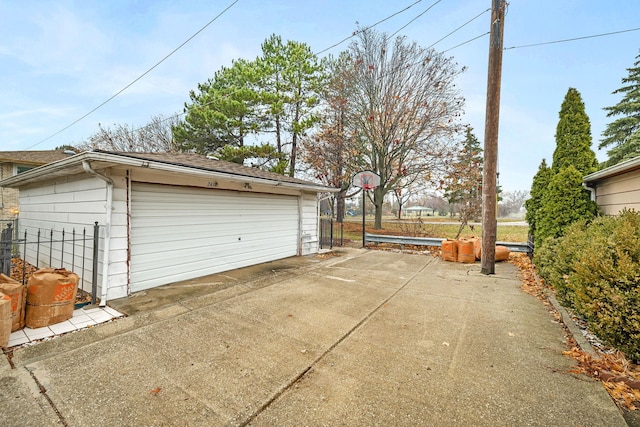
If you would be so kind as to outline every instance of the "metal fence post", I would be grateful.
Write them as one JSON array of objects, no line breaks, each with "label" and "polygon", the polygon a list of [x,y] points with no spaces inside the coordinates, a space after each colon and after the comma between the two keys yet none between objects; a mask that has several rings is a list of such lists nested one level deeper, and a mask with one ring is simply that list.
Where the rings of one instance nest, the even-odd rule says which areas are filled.
[{"label": "metal fence post", "polygon": [[330,249],[334,248],[333,247],[334,235],[333,224],[333,217],[331,217],[330,220]]},{"label": "metal fence post", "polygon": [[84,282],[85,268],[86,248],[86,227],[84,227],[83,230],[83,236],[82,257],[82,266],[81,273],[80,282],[82,285],[82,289],[84,292]]},{"label": "metal fence post", "polygon": [[24,236],[24,240],[23,244],[24,244],[23,248],[22,261],[22,284],[25,285],[26,279],[26,267],[27,261],[26,263],[27,255],[26,257],[27,247],[27,239],[28,237],[27,230],[25,227]]},{"label": "metal fence post", "polygon": [[63,268],[64,268],[64,253],[65,235],[65,230],[63,227],[62,231],[61,248],[61,252],[60,267]]},{"label": "metal fence post", "polygon": [[10,276],[11,272],[11,248],[13,239],[13,235],[12,224],[8,223],[6,229],[2,230],[0,241],[0,258],[1,264],[0,263],[1,271],[4,275]]},{"label": "metal fence post", "polygon": [[98,269],[98,259],[99,253],[98,249],[99,241],[99,226],[97,220],[94,225],[93,246],[93,260],[92,283],[92,297],[91,301],[92,305],[96,305],[97,293]]}]

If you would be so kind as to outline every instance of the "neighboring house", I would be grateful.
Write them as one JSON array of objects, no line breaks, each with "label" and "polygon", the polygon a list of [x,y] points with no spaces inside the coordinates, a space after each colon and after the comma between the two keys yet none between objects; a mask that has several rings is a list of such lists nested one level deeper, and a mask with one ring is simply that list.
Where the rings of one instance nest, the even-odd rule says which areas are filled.
[{"label": "neighboring house", "polygon": [[592,192],[592,200],[595,200],[601,212],[607,215],[617,215],[623,208],[634,209],[640,212],[640,156],[607,168],[588,175],[584,179],[584,184]]},{"label": "neighboring house", "polygon": [[97,221],[101,227],[98,295],[103,305],[107,299],[120,298],[141,290],[224,271],[297,255],[318,253],[319,206],[317,194],[338,191],[319,184],[188,153],[120,153],[97,150],[82,153],[23,173],[3,181],[0,185],[20,189],[20,230],[27,227],[59,230],[92,226]]},{"label": "neighboring house", "polygon": [[403,216],[408,217],[415,217],[430,216],[434,215],[434,209],[422,206],[412,206],[403,209],[402,212]]},{"label": "neighboring house", "polygon": [[[0,152],[0,181],[9,178],[33,168],[49,163],[69,157],[63,150],[43,150],[41,151],[8,151]],[[14,188],[10,188],[0,187],[0,220],[11,220],[16,218],[16,215],[19,210],[19,191]]]}]

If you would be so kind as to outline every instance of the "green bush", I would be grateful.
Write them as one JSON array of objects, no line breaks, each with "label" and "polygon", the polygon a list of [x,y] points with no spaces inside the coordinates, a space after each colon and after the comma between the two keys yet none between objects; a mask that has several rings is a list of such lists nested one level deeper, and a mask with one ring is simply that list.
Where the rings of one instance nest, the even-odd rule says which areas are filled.
[{"label": "green bush", "polygon": [[535,241],[543,244],[548,237],[560,237],[565,233],[568,226],[580,220],[591,220],[597,215],[597,206],[590,198],[588,191],[582,187],[583,176],[574,166],[568,166],[554,175],[549,182],[548,187],[542,197],[540,209],[536,215]]},{"label": "green bush", "polygon": [[574,308],[574,296],[572,290],[567,286],[568,278],[575,273],[575,267],[580,254],[585,251],[585,245],[586,239],[581,238],[585,232],[587,226],[586,221],[582,220],[573,224],[566,229],[566,238],[547,238],[540,247],[535,249],[534,260],[537,267],[539,275],[544,279],[546,283],[554,288],[556,296],[561,303],[568,307]]},{"label": "green bush", "polygon": [[549,285],[553,286],[560,301],[573,309],[588,322],[590,329],[602,339],[624,352],[633,360],[640,361],[640,213],[633,211],[623,211],[619,217],[600,217],[588,225],[583,221],[574,224],[567,228],[564,237],[555,239],[547,239],[536,254],[535,261],[541,275]]}]

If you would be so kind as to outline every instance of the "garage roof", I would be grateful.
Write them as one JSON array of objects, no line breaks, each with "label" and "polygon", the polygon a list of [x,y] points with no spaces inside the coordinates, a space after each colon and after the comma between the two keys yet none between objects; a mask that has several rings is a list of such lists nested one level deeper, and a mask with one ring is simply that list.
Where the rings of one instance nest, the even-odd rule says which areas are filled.
[{"label": "garage roof", "polygon": [[290,187],[319,192],[335,192],[339,190],[303,180],[225,161],[217,160],[193,153],[151,153],[115,152],[100,150],[93,150],[80,153],[75,155],[25,172],[0,182],[0,185],[7,187],[19,187],[36,182],[49,180],[56,177],[83,173],[83,162],[89,162],[93,169],[101,169],[118,166],[142,167],[152,169],[183,173],[193,175],[209,175],[213,177],[242,178],[246,180],[285,187]]}]

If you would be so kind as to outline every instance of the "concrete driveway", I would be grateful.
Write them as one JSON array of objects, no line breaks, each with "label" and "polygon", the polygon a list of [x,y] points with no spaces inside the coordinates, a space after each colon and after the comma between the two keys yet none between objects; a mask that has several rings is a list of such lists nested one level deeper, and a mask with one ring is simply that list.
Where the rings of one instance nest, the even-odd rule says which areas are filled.
[{"label": "concrete driveway", "polygon": [[515,266],[499,263],[493,276],[480,275],[480,265],[449,264],[430,256],[350,249],[337,256],[294,258],[153,290],[110,304],[131,316],[13,352],[12,369],[7,361],[0,367],[0,417],[6,418],[3,425],[134,426],[417,426],[516,426],[626,426],[624,419],[600,383],[569,372],[575,362],[561,353],[566,349],[564,332],[540,302],[520,290]]}]

